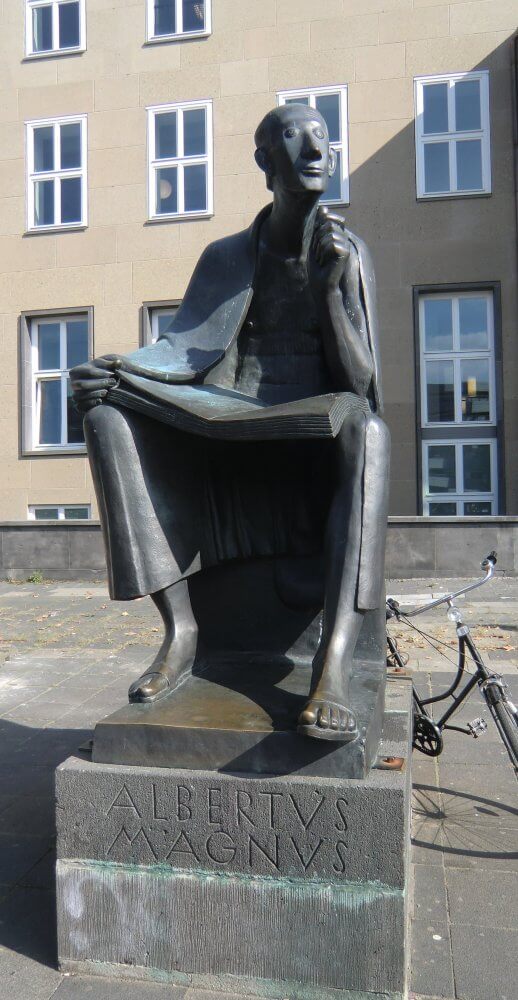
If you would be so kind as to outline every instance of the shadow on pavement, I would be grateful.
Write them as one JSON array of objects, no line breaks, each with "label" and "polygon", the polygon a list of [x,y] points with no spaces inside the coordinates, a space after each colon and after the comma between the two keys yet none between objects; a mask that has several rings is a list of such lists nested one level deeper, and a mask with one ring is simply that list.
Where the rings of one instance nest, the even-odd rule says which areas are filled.
[{"label": "shadow on pavement", "polygon": [[475,792],[465,792],[449,787],[421,784],[415,784],[413,807],[413,846],[439,852],[446,856],[470,859],[510,861],[518,861],[518,809],[499,798],[487,798]]}]

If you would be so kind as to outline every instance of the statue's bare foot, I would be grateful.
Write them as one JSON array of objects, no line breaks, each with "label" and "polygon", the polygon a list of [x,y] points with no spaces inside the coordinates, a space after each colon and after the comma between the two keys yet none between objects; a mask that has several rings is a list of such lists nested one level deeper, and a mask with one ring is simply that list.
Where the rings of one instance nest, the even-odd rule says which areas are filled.
[{"label": "statue's bare foot", "polygon": [[334,683],[326,683],[326,678],[322,675],[298,719],[297,732],[314,738],[344,742],[350,742],[358,736],[358,728],[355,716],[346,703],[346,684]]},{"label": "statue's bare foot", "polygon": [[154,661],[141,677],[131,684],[128,694],[130,702],[149,703],[154,702],[172,692],[191,672],[196,652],[198,637],[197,631],[193,630],[171,638],[166,637]]}]

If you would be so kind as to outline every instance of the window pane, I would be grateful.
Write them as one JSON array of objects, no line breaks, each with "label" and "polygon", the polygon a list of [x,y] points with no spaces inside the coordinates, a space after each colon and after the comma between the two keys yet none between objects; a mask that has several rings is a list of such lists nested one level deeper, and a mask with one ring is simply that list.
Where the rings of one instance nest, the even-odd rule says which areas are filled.
[{"label": "window pane", "polygon": [[457,516],[457,506],[456,502],[431,502],[429,505],[429,516]]},{"label": "window pane", "polygon": [[454,409],[454,369],[452,361],[428,361],[426,365],[426,385],[428,422],[453,422],[455,418]]},{"label": "window pane", "polygon": [[341,182],[342,171],[341,150],[335,150],[336,158],[337,162],[335,172],[330,178],[327,190],[323,194],[321,197],[321,202],[332,201],[342,201]]},{"label": "window pane", "polygon": [[184,167],[184,201],[185,211],[205,211],[207,208],[206,177],[206,166],[202,164]]},{"label": "window pane", "polygon": [[66,365],[69,369],[88,360],[88,323],[85,318],[66,322],[66,348],[67,352]]},{"label": "window pane", "polygon": [[79,46],[80,40],[79,15],[79,2],[72,2],[60,4],[58,9],[59,21],[59,48],[66,48]]},{"label": "window pane", "polygon": [[39,370],[55,370],[61,368],[60,355],[60,324],[56,322],[49,322],[47,323],[38,323],[38,364]]},{"label": "window pane", "polygon": [[301,104],[309,106],[310,102],[310,99],[308,95],[300,96],[290,97],[285,99],[285,104]]},{"label": "window pane", "polygon": [[425,143],[424,148],[425,192],[425,193],[446,192],[450,190],[449,160],[449,152],[448,143]]},{"label": "window pane", "polygon": [[452,299],[444,299],[435,298],[424,300],[424,327],[425,351],[448,351],[453,349],[452,304]]},{"label": "window pane", "polygon": [[476,79],[457,82],[454,87],[455,97],[455,118],[457,131],[473,131],[481,128],[480,97],[480,82]]},{"label": "window pane", "polygon": [[67,443],[84,443],[83,424],[83,416],[78,411],[73,401],[72,392],[70,384],[70,379],[67,379]]},{"label": "window pane", "polygon": [[203,0],[183,0],[183,31],[186,32],[203,30],[205,25],[204,10],[205,5]]},{"label": "window pane", "polygon": [[457,186],[458,190],[479,190],[483,188],[482,179],[482,163],[481,140],[465,140],[456,142],[457,172]]},{"label": "window pane", "polygon": [[37,520],[58,520],[58,507],[44,507],[34,509],[34,518]]},{"label": "window pane", "polygon": [[38,444],[61,444],[61,379],[54,380],[44,380],[39,383],[40,415]]},{"label": "window pane", "polygon": [[156,197],[157,213],[176,213],[178,210],[177,187],[177,167],[163,168],[156,171]]},{"label": "window pane", "polygon": [[491,492],[491,486],[490,449],[490,444],[471,444],[463,446],[463,459],[464,491],[485,492]]},{"label": "window pane", "polygon": [[489,361],[482,359],[467,359],[461,361],[462,421],[489,421],[490,417],[489,382]]},{"label": "window pane", "polygon": [[163,159],[172,158],[177,156],[177,116],[175,111],[168,113],[160,113],[155,116],[155,155],[156,159]]},{"label": "window pane", "polygon": [[61,180],[61,222],[66,223],[81,222],[81,178],[69,178]]},{"label": "window pane", "polygon": [[204,155],[206,152],[205,127],[205,109],[202,108],[185,111],[183,116],[184,134],[184,156]]},{"label": "window pane", "polygon": [[54,225],[54,180],[37,181],[34,186],[35,187],[34,196],[35,202],[34,206],[35,218],[35,225],[38,226]]},{"label": "window pane", "polygon": [[176,30],[175,0],[154,0],[154,35],[174,34]]},{"label": "window pane", "polygon": [[464,504],[464,516],[490,516],[492,512],[492,506],[491,501],[472,501]]},{"label": "window pane", "polygon": [[34,128],[34,172],[52,171],[54,168],[54,154],[53,135],[54,133],[53,126]]},{"label": "window pane", "polygon": [[64,507],[64,515],[65,519],[89,519],[89,512],[88,507]]},{"label": "window pane", "polygon": [[72,124],[62,125],[60,129],[61,169],[72,169],[81,166],[81,127],[80,123],[70,123]]},{"label": "window pane", "polygon": [[341,142],[340,127],[340,119],[339,94],[329,94],[327,95],[321,95],[316,97],[316,108],[323,117],[326,122],[329,134],[329,138],[331,142]]},{"label": "window pane", "polygon": [[455,453],[455,445],[430,445],[428,451],[429,489],[429,493],[456,493]]},{"label": "window pane", "polygon": [[174,310],[157,314],[157,336],[160,337],[170,333],[172,329],[172,324],[177,311],[177,307]]},{"label": "window pane", "polygon": [[423,133],[426,134],[448,132],[448,83],[441,83],[439,84],[428,84],[423,87]]},{"label": "window pane", "polygon": [[45,6],[32,9],[33,52],[47,51],[53,49],[52,38],[52,10],[51,6]]},{"label": "window pane", "polygon": [[459,320],[460,346],[461,350],[485,350],[489,348],[487,313],[487,298],[466,297],[459,300]]}]

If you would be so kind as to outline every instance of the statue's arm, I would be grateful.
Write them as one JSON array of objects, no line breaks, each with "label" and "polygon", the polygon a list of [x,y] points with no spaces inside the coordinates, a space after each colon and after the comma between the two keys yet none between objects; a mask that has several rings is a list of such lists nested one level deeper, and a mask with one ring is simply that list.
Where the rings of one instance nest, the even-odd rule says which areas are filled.
[{"label": "statue's arm", "polygon": [[357,249],[344,233],[342,224],[338,217],[322,212],[319,216],[319,223],[315,228],[315,235],[310,253],[309,268],[310,279],[316,303],[328,367],[338,388],[366,398],[373,377],[374,365],[369,345],[366,317],[362,299],[360,265]]}]

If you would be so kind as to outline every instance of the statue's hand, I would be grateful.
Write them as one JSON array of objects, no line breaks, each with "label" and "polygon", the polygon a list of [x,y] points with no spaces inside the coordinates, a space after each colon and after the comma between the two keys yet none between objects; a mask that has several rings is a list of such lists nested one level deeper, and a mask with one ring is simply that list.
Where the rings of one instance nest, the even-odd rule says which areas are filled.
[{"label": "statue's hand", "polygon": [[331,212],[325,207],[319,207],[308,259],[309,280],[314,294],[321,295],[338,288],[346,267],[350,252],[350,243],[344,231],[344,222],[340,216]]},{"label": "statue's hand", "polygon": [[70,372],[71,386],[75,404],[79,411],[84,413],[103,402],[109,390],[117,385],[116,370],[121,367],[121,359],[116,355],[106,355],[75,367]]}]

